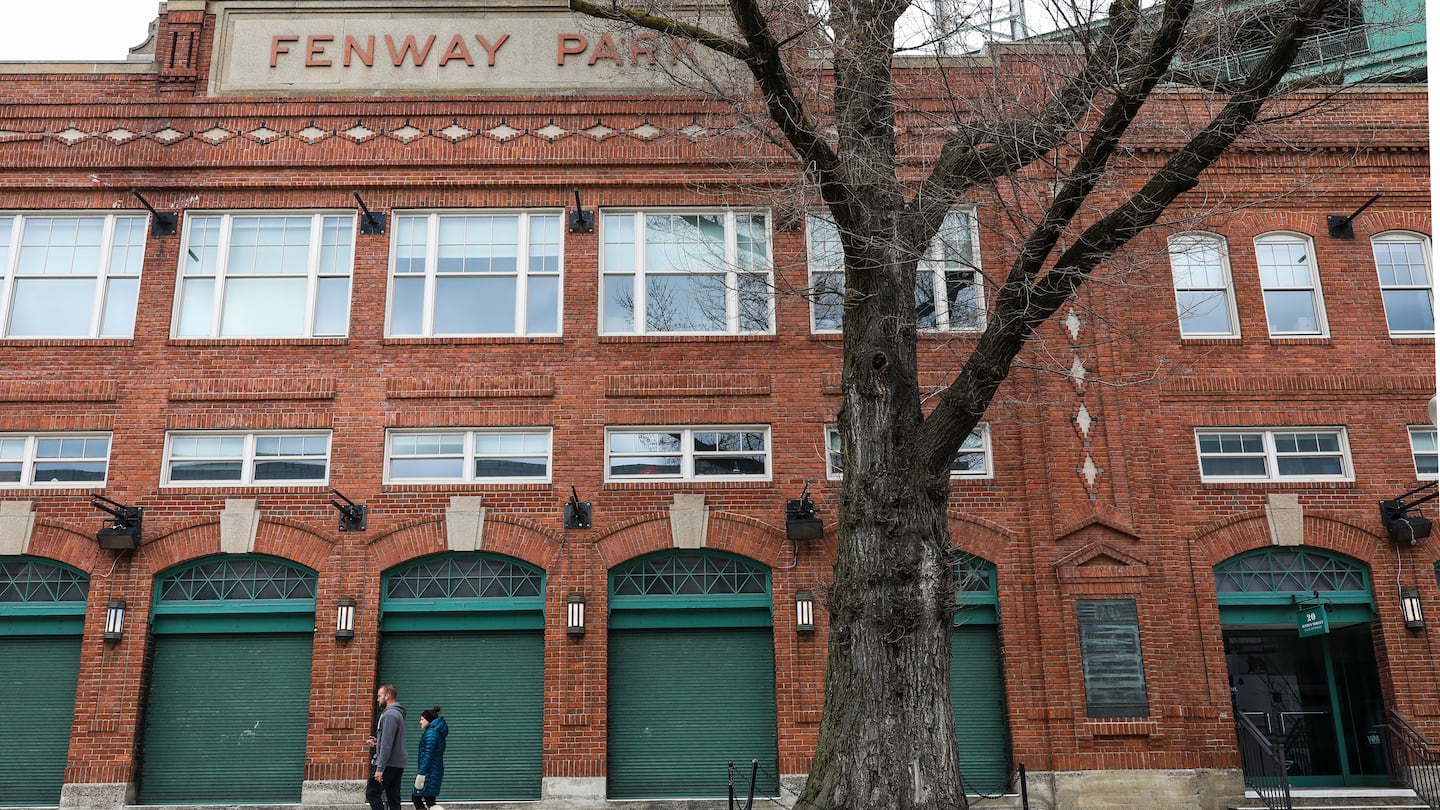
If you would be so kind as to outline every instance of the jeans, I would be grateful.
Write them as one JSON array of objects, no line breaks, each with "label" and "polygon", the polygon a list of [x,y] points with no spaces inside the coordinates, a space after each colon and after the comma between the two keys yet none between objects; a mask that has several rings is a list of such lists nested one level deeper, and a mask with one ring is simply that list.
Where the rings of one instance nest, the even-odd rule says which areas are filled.
[{"label": "jeans", "polygon": [[[401,806],[400,791],[403,768],[398,766],[386,766],[383,771],[381,781],[376,781],[373,777],[373,770],[366,786],[366,798],[371,810],[400,810]],[[385,797],[382,802],[382,791]]]}]

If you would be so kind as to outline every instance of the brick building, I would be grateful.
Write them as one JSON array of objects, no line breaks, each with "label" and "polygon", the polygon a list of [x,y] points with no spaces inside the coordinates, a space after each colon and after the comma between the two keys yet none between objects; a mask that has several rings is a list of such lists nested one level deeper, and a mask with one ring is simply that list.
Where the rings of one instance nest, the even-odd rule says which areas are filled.
[{"label": "brick building", "polygon": [[[840,353],[837,309],[795,294],[831,271],[825,222],[783,203],[784,158],[737,163],[752,141],[723,128],[711,102],[663,92],[630,67],[665,57],[657,41],[603,39],[553,4],[482,12],[481,4],[168,0],[149,42],[128,63],[0,65],[0,672],[18,716],[0,765],[1,803],[114,809],[126,804],[357,804],[377,682],[396,682],[411,714],[440,703],[452,727],[443,799],[545,803],[724,797],[726,762],[758,760],[760,789],[788,804],[816,744],[827,628],[822,595],[833,550]],[[1375,506],[1437,475],[1436,431],[1425,406],[1435,387],[1424,87],[1374,85],[1226,158],[1184,202],[1190,225],[1148,234],[1126,252],[1150,281],[1092,287],[1016,376],[956,461],[950,525],[962,577],[952,678],[965,774],[979,792],[1004,792],[1023,761],[1032,803],[1061,810],[1127,802],[1210,809],[1242,789],[1235,710],[1296,751],[1297,785],[1378,787],[1390,782],[1373,727],[1391,707],[1425,731],[1440,732],[1440,677],[1432,627],[1406,627],[1401,594],[1440,611],[1436,541],[1392,542]],[[984,318],[977,274],[937,251],[933,282],[971,291],[933,302],[921,382],[935,383]],[[946,233],[984,268],[1002,266],[1010,237],[1002,214],[981,201],[955,214]],[[144,511],[139,549],[100,548],[95,494]],[[820,540],[787,540],[785,505],[808,485],[828,533]],[[1380,191],[1345,239],[1329,235],[1326,216],[1350,214]],[[348,527],[331,488],[367,511]],[[566,521],[572,491],[589,509]]]}]

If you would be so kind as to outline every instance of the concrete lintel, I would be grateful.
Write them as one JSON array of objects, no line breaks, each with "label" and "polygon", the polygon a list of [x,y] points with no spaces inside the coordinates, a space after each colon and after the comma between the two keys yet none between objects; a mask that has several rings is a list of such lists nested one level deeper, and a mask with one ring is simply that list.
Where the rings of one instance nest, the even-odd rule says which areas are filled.
[{"label": "concrete lintel", "polygon": [[1267,499],[1265,513],[1271,536],[1271,544],[1279,546],[1296,546],[1303,545],[1303,509],[1299,503],[1297,493],[1269,493]]},{"label": "concrete lintel", "polygon": [[248,554],[254,551],[261,516],[257,508],[257,501],[252,499],[227,499],[220,517],[221,541],[221,552],[229,554]]},{"label": "concrete lintel", "polygon": [[33,508],[33,501],[0,501],[0,555],[23,555],[28,553],[28,548],[33,535],[36,517]]},{"label": "concrete lintel", "polygon": [[484,506],[482,497],[453,496],[445,513],[447,546],[450,551],[460,551],[469,552],[483,550],[483,534],[486,510]]},{"label": "concrete lintel", "polygon": [[676,493],[674,497],[674,502],[669,511],[673,547],[683,549],[697,549],[706,547],[706,536],[708,525],[709,511],[705,504],[705,495],[699,494]]}]

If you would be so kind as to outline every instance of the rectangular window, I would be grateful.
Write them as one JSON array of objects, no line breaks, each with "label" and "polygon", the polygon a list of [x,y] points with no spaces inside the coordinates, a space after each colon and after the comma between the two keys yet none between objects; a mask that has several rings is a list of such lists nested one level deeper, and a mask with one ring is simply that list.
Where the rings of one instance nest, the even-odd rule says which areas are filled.
[{"label": "rectangular window", "polygon": [[[980,423],[965,439],[951,464],[950,475],[952,479],[965,478],[992,478],[993,474],[990,434],[986,423]],[[837,426],[826,427],[827,453],[827,477],[838,481],[843,475],[843,461],[840,436]]]},{"label": "rectangular window", "polygon": [[1136,603],[1133,599],[1077,600],[1081,657],[1086,694],[1087,716],[1091,718],[1142,718],[1150,716]]},{"label": "rectangular window", "polygon": [[767,426],[727,426],[722,427],[670,428],[610,428],[606,433],[607,474],[609,479],[674,480],[727,480],[768,479],[770,475],[770,434]]},{"label": "rectangular window", "polygon": [[171,486],[231,486],[322,485],[328,480],[329,432],[293,432],[253,433],[222,431],[167,433],[163,477],[163,484]]},{"label": "rectangular window", "polygon": [[1234,316],[1233,290],[1224,240],[1217,237],[1201,234],[1183,234],[1169,239],[1169,253],[1182,337],[1239,337],[1239,332]]},{"label": "rectangular window", "polygon": [[130,338],[133,334],[148,218],[143,216],[120,215],[0,214],[0,304],[4,338]]},{"label": "rectangular window", "polygon": [[496,212],[405,214],[396,216],[389,310],[389,335],[397,337],[451,336],[548,336],[561,334],[562,216],[561,212]]},{"label": "rectangular window", "polygon": [[1250,429],[1196,430],[1196,438],[1202,481],[1279,481],[1283,480],[1338,481],[1351,480],[1352,473],[1345,431],[1339,428],[1302,428],[1298,429]]},{"label": "rectangular window", "polygon": [[1323,337],[1328,332],[1313,262],[1313,246],[1307,238],[1288,234],[1274,234],[1259,237],[1254,241],[1270,335],[1276,337]]},{"label": "rectangular window", "polygon": [[1426,245],[1419,237],[1407,234],[1386,234],[1371,240],[1389,332],[1394,336],[1434,337],[1434,311]]},{"label": "rectangular window", "polygon": [[1437,429],[1433,427],[1410,426],[1409,434],[1413,460],[1418,478],[1425,479],[1433,479],[1440,475],[1440,446],[1437,446]]},{"label": "rectangular window", "polygon": [[354,214],[278,214],[187,214],[181,257],[181,281],[173,334],[179,338],[297,338],[344,337],[348,332],[354,241]]},{"label": "rectangular window", "polygon": [[386,483],[521,483],[550,481],[551,463],[551,431],[547,429],[457,430],[392,431],[388,436],[386,472]]},{"label": "rectangular window", "polygon": [[771,263],[767,219],[763,213],[730,210],[701,212],[606,212],[602,221],[602,334],[751,334],[773,331]]},{"label": "rectangular window", "polygon": [[88,433],[39,433],[35,434],[0,434],[0,488],[53,487],[103,487],[106,481],[110,443],[110,434]]},{"label": "rectangular window", "polygon": [[[985,316],[982,279],[979,266],[978,232],[972,210],[957,210],[948,214],[918,265],[916,280],[916,316],[920,329],[939,331],[977,331],[984,328]],[[837,227],[827,214],[812,214],[807,217],[807,244],[813,331],[818,332],[840,332],[842,327],[844,280],[843,256]]]}]

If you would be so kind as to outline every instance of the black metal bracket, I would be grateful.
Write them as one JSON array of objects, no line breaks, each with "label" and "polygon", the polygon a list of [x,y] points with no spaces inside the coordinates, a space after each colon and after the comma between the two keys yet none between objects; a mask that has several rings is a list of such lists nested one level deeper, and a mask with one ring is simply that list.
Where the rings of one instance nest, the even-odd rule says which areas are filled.
[{"label": "black metal bracket", "polygon": [[808,480],[803,487],[801,499],[786,500],[786,518],[785,522],[787,539],[793,541],[816,540],[823,538],[823,521],[817,516],[818,511],[808,493]]},{"label": "black metal bracket", "polygon": [[[1432,521],[1419,514],[1410,514],[1416,507],[1440,497],[1440,482],[1426,482],[1394,499],[1380,500],[1379,505],[1381,520],[1391,540],[1397,542],[1408,541],[1408,545],[1417,545],[1419,540],[1429,536],[1432,530]],[[1407,503],[1404,499],[1430,488],[1437,490]]]},{"label": "black metal bracket", "polygon": [[590,502],[583,502],[578,499],[578,494],[572,485],[572,496],[565,504],[564,513],[564,527],[568,529],[587,529],[592,527],[592,506]]},{"label": "black metal bracket", "polygon": [[339,497],[340,501],[330,498],[330,504],[340,512],[339,531],[343,532],[362,531],[366,529],[368,514],[368,507],[363,504],[357,504],[344,495],[337,489],[331,488],[330,492]]},{"label": "black metal bracket", "polygon": [[143,507],[133,506],[126,506],[102,495],[92,495],[91,506],[112,515],[108,525],[99,530],[96,536],[97,542],[101,548],[115,550],[133,550],[140,546],[143,529]]},{"label": "black metal bracket", "polygon": [[568,232],[573,234],[580,233],[593,233],[595,228],[595,212],[584,209],[581,202],[578,187],[572,187],[575,203],[575,209],[570,211],[568,219]]},{"label": "black metal bracket", "polygon": [[1332,600],[1321,598],[1318,590],[1313,590],[1311,596],[1304,597],[1292,594],[1292,605],[1298,608],[1308,608],[1322,606],[1329,610],[1333,609],[1334,605]]},{"label": "black metal bracket", "polygon": [[372,212],[365,203],[357,192],[351,191],[362,212],[360,220],[360,233],[364,235],[377,235],[386,233],[387,221],[387,215],[382,212]]},{"label": "black metal bracket", "polygon": [[1355,238],[1352,223],[1358,216],[1381,197],[1382,193],[1377,193],[1349,216],[1337,215],[1330,215],[1326,218],[1328,234],[1333,238],[1350,240]]},{"label": "black metal bracket", "polygon": [[131,194],[152,214],[151,235],[155,237],[167,236],[176,234],[178,230],[178,213],[162,212],[154,208],[144,196],[137,189],[131,188]]}]

